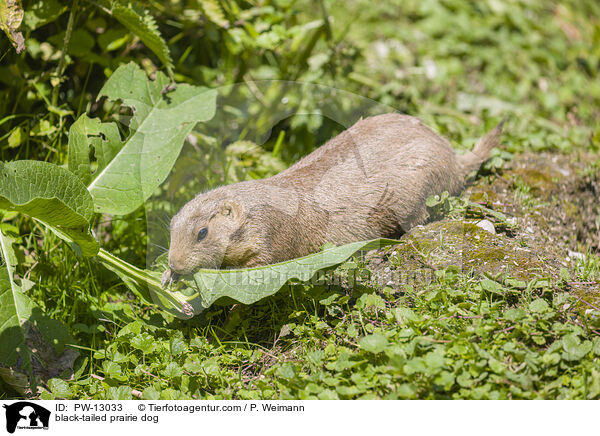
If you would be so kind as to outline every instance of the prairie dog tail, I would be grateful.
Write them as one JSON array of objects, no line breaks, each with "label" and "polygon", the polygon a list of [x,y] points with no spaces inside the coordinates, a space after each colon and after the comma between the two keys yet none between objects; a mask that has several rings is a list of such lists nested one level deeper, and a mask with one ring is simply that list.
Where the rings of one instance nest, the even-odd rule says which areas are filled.
[{"label": "prairie dog tail", "polygon": [[500,145],[500,138],[505,120],[504,120],[480,139],[472,150],[458,157],[458,160],[463,169],[463,175],[466,176],[473,171],[478,170],[481,165],[488,159],[492,149]]}]

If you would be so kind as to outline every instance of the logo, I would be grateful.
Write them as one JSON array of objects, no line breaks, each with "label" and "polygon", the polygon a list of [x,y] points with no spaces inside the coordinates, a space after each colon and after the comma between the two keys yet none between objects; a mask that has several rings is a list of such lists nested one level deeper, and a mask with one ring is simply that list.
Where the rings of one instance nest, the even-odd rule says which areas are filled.
[{"label": "logo", "polygon": [[50,416],[51,412],[43,407],[31,402],[21,401],[23,402],[17,402],[10,405],[4,405],[6,417],[6,428],[9,433],[14,433],[16,428],[23,429],[48,429]]}]

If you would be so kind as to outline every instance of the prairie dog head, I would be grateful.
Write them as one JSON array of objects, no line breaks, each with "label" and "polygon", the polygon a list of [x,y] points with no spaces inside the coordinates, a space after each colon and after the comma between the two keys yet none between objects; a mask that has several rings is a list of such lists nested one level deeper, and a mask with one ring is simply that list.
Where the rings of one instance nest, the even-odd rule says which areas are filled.
[{"label": "prairie dog head", "polygon": [[241,227],[245,219],[244,208],[237,201],[226,198],[220,198],[209,193],[197,197],[185,205],[173,218],[170,225],[170,247],[168,255],[168,263],[171,275],[167,277],[163,276],[163,282],[173,278],[173,273],[180,275],[190,274],[198,268],[218,268],[227,263],[228,251],[235,242],[235,235]]}]

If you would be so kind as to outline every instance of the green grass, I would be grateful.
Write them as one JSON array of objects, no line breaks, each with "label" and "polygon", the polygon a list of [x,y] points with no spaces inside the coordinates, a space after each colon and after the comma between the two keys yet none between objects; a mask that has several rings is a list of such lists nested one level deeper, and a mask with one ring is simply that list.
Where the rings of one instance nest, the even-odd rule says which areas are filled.
[{"label": "green grass", "polygon": [[[458,398],[485,399],[524,398],[597,398],[600,394],[600,376],[597,365],[600,354],[600,310],[583,317],[575,306],[577,300],[559,287],[551,288],[547,280],[533,280],[527,283],[499,284],[448,270],[437,272],[435,280],[428,286],[407,286],[401,291],[385,288],[380,294],[366,287],[296,285],[267,300],[248,307],[215,308],[190,322],[166,322],[154,313],[143,313],[126,310],[114,317],[124,307],[111,311],[108,303],[98,321],[103,330],[84,332],[80,326],[78,334],[81,343],[90,342],[94,351],[87,353],[90,365],[73,381],[56,392],[42,394],[42,398],[130,398],[134,388],[146,399],[225,398],[229,399],[334,398]],[[598,268],[581,263],[578,279],[598,277]]]},{"label": "green grass", "polygon": [[458,144],[467,145],[481,134],[483,125],[497,117],[509,116],[506,147],[510,151],[553,149],[568,151],[573,148],[590,146],[590,136],[597,131],[599,123],[600,83],[597,78],[600,55],[598,33],[600,10],[594,2],[533,2],[518,0],[506,2],[487,1],[467,2],[458,0],[392,1],[375,4],[366,0],[331,2],[330,9],[338,24],[338,32],[352,24],[345,38],[363,49],[365,61],[356,65],[355,69],[376,84],[376,89],[366,86],[360,88],[379,100],[412,114],[418,114],[427,124],[438,128]]}]

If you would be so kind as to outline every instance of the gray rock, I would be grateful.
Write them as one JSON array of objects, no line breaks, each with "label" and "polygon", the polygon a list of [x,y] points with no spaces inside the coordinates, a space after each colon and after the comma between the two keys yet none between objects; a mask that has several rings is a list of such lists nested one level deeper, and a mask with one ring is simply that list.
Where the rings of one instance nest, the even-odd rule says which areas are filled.
[{"label": "gray rock", "polygon": [[483,220],[479,221],[476,225],[486,231],[492,234],[496,234],[495,228],[492,222],[488,221],[490,220]]}]

